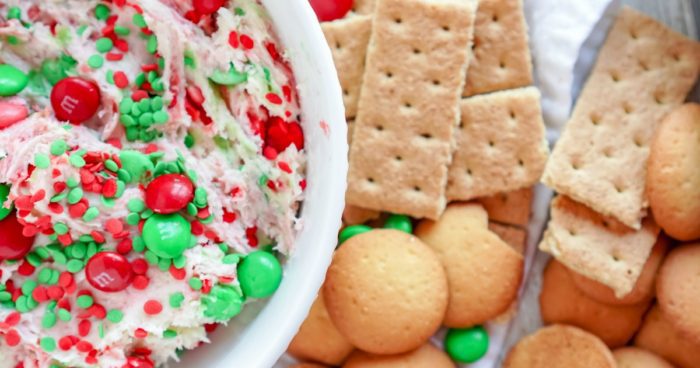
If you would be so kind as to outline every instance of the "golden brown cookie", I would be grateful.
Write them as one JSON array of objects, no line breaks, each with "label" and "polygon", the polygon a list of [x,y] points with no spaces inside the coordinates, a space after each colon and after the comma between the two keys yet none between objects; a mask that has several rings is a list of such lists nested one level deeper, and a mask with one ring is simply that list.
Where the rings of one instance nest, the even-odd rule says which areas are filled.
[{"label": "golden brown cookie", "polygon": [[542,367],[553,368],[616,368],[615,361],[609,349],[598,337],[576,327],[564,325],[553,325],[541,329],[523,339],[514,346],[508,354],[503,364],[503,368],[538,368]]},{"label": "golden brown cookie", "polygon": [[574,283],[581,291],[589,297],[599,302],[614,305],[632,305],[650,301],[655,296],[655,283],[657,272],[667,251],[670,240],[662,234],[660,234],[645,264],[633,290],[628,294],[623,297],[618,299],[611,288],[601,283],[573,271],[570,272]]},{"label": "golden brown cookie", "polygon": [[289,353],[299,359],[304,360],[310,360],[330,365],[338,365],[342,363],[354,348],[350,343],[337,329],[329,317],[322,295],[316,298],[306,319],[301,326],[288,348]]},{"label": "golden brown cookie", "polygon": [[658,306],[654,306],[647,315],[635,339],[635,345],[650,351],[664,358],[671,363],[681,368],[698,368],[700,360],[700,344],[695,343],[691,340],[683,337],[671,323]]},{"label": "golden brown cookie", "polygon": [[445,352],[429,343],[413,351],[402,354],[394,355],[377,355],[371,354],[357,350],[349,357],[343,368],[421,368],[425,367],[436,368],[454,368],[455,364],[453,363]]},{"label": "golden brown cookie", "polygon": [[616,306],[600,303],[588,297],[579,290],[573,282],[568,269],[556,260],[552,260],[545,269],[540,297],[540,308],[543,321],[547,324],[561,323],[577,326],[596,335],[612,348],[623,346],[631,339],[641,323],[644,313],[647,309],[648,303],[629,306]]},{"label": "golden brown cookie", "polygon": [[613,355],[617,364],[617,368],[674,368],[672,365],[662,358],[655,354],[646,350],[636,347],[623,347],[613,351]]},{"label": "golden brown cookie", "polygon": [[523,257],[504,242],[487,228],[488,224],[484,219],[485,211],[478,204],[454,204],[449,206],[438,221],[425,220],[417,226],[414,234],[435,250],[445,267],[449,284],[450,299],[444,323],[448,327],[468,327],[483,323],[505,312],[516,298],[522,277],[523,267]]},{"label": "golden brown cookie", "polygon": [[700,169],[700,111],[700,105],[695,103],[688,103],[677,108],[668,115],[657,129],[651,145],[647,174],[647,194],[652,211],[657,222],[671,237],[685,241],[694,240],[700,238]]},{"label": "golden brown cookie", "polygon": [[436,254],[418,238],[397,230],[378,229],[352,237],[339,248],[328,271],[323,293],[328,312],[340,332],[355,346],[365,351],[377,354],[398,354],[413,350],[421,346],[437,331],[444,316],[447,305],[448,292],[445,272]]},{"label": "golden brown cookie", "polygon": [[659,272],[656,287],[658,303],[670,322],[685,336],[700,344],[700,243],[685,245],[673,249],[663,263]]}]

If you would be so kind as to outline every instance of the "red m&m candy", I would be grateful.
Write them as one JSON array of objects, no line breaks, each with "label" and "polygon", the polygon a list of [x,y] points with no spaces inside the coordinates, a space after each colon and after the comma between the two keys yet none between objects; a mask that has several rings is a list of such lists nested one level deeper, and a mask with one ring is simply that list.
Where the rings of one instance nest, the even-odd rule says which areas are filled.
[{"label": "red m&m candy", "polygon": [[127,288],[131,283],[133,276],[133,272],[130,264],[124,256],[114,252],[101,252],[94,255],[87,263],[85,270],[86,277],[89,283],[97,289],[106,292],[118,292]]},{"label": "red m&m candy", "polygon": [[145,195],[145,201],[147,206],[156,213],[163,214],[171,214],[183,209],[193,200],[194,194],[194,187],[190,179],[183,175],[179,174],[166,174],[158,177],[148,184]]},{"label": "red m&m candy", "polygon": [[206,15],[212,14],[218,11],[224,4],[226,0],[193,0],[193,5],[195,9],[199,14]]},{"label": "red m&m candy", "polygon": [[34,237],[25,237],[22,233],[23,229],[23,225],[19,223],[15,213],[12,213],[1,221],[0,222],[0,261],[5,260],[18,260],[25,256],[31,249],[34,243]]},{"label": "red m&m candy", "polygon": [[289,123],[278,117],[273,117],[268,122],[266,137],[266,145],[273,148],[279,153],[283,152],[288,147],[293,144],[300,150],[304,148],[304,136],[301,126],[296,122]]},{"label": "red m&m candy", "polygon": [[353,5],[353,0],[309,0],[311,5],[315,12],[320,22],[330,21],[342,18],[350,11]]},{"label": "red m&m candy", "polygon": [[51,93],[51,103],[55,114],[58,119],[63,121],[67,121],[73,124],[79,124],[91,118],[97,111],[100,105],[101,94],[98,86],[94,83],[78,77],[68,77],[58,82],[54,87]]}]

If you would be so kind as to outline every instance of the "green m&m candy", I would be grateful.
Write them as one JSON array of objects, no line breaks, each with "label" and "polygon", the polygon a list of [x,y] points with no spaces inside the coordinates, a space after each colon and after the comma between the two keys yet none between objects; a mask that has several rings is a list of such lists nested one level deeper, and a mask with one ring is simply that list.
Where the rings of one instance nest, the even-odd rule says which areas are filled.
[{"label": "green m&m candy", "polygon": [[144,243],[149,250],[159,257],[168,259],[172,259],[180,257],[190,244],[191,238],[191,225],[185,218],[178,214],[162,215],[156,214],[149,217],[146,221],[143,227],[142,236]]},{"label": "green m&m candy", "polygon": [[26,74],[14,66],[6,64],[0,64],[0,96],[4,97],[13,96],[21,92],[29,83],[29,79]]},{"label": "green m&m candy", "polygon": [[5,207],[4,206],[10,191],[10,186],[5,184],[0,184],[0,220],[1,220],[8,216],[9,214],[12,210],[13,205],[10,205],[9,208]]},{"label": "green m&m candy", "polygon": [[472,363],[478,361],[487,353],[489,345],[489,336],[485,329],[481,326],[464,329],[450,329],[447,333],[444,340],[444,346],[445,350],[452,359],[461,363]]},{"label": "green m&m candy", "polygon": [[352,237],[372,230],[372,228],[366,225],[353,225],[345,228],[340,232],[338,245],[340,245]]},{"label": "green m&m candy", "polygon": [[265,298],[270,296],[276,291],[280,284],[282,279],[282,269],[281,265],[275,256],[265,251],[257,251],[247,255],[238,265],[238,277],[242,291],[246,297],[257,298]]},{"label": "green m&m candy", "polygon": [[243,304],[243,296],[231,286],[218,284],[213,286],[210,292],[202,295],[202,301],[204,308],[204,315],[217,321],[223,322],[229,320],[237,315],[241,312]]},{"label": "green m&m candy", "polygon": [[399,215],[393,214],[385,221],[384,228],[397,230],[412,234],[413,230],[413,226],[411,220],[408,216],[404,215]]}]

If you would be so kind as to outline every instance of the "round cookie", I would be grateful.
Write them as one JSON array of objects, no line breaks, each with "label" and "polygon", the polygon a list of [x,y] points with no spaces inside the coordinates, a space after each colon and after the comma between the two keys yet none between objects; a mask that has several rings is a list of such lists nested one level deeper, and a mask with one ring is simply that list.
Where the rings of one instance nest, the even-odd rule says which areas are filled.
[{"label": "round cookie", "polygon": [[700,105],[693,103],[688,103],[674,110],[665,118],[657,129],[651,144],[647,170],[647,194],[652,212],[656,221],[667,234],[676,239],[686,241],[700,238],[700,169],[700,111]]},{"label": "round cookie", "polygon": [[635,338],[634,345],[643,348],[656,354],[662,357],[674,365],[681,368],[698,368],[698,362],[700,362],[700,345],[684,337],[677,330],[668,320],[668,316],[665,315],[658,306],[654,306],[647,314],[643,323]]},{"label": "round cookie", "polygon": [[456,204],[448,207],[438,221],[423,220],[416,229],[415,234],[437,253],[445,268],[448,278],[450,298],[443,325],[455,328],[469,327],[481,324],[498,316],[507,311],[516,298],[523,275],[523,257],[504,242],[487,228],[487,215],[481,206],[473,204]]},{"label": "round cookie", "polygon": [[589,297],[599,302],[612,305],[632,305],[650,301],[655,295],[655,283],[657,272],[667,251],[670,242],[668,238],[662,234],[660,234],[652,250],[632,291],[623,297],[618,299],[611,288],[576,272],[571,271],[570,274],[576,287]]},{"label": "round cookie", "polygon": [[348,359],[342,368],[421,368],[425,367],[436,368],[455,368],[455,363],[450,360],[446,353],[429,343],[413,351],[396,355],[376,355],[356,350]]},{"label": "round cookie", "polygon": [[398,230],[379,229],[357,235],[349,239],[338,250],[328,271],[323,293],[329,315],[340,332],[356,347],[375,354],[398,354],[413,350],[424,344],[439,328],[447,306],[448,290],[445,272],[439,260],[433,251],[416,237]]},{"label": "round cookie", "polygon": [[314,302],[308,315],[294,338],[287,349],[289,353],[299,359],[304,360],[309,360],[335,366],[340,364],[344,361],[354,348],[343,335],[341,335],[329,317],[323,298],[320,294]]},{"label": "round cookie", "polygon": [[672,365],[662,358],[651,352],[637,347],[625,347],[614,350],[613,353],[618,368],[674,368]]},{"label": "round cookie", "polygon": [[543,321],[547,324],[561,323],[579,327],[597,336],[612,348],[623,346],[631,339],[641,323],[649,302],[630,306],[617,306],[600,303],[586,296],[575,286],[570,275],[573,271],[568,270],[565,266],[553,259],[544,270],[540,299],[540,309]]},{"label": "round cookie", "polygon": [[657,280],[656,288],[658,304],[670,321],[682,334],[700,344],[700,243],[688,245],[684,245],[676,248],[671,251],[662,265]]},{"label": "round cookie", "polygon": [[503,364],[503,368],[563,367],[570,368],[616,368],[615,362],[611,352],[599,338],[583,330],[572,326],[560,325],[553,325],[541,329],[519,341],[508,354]]}]

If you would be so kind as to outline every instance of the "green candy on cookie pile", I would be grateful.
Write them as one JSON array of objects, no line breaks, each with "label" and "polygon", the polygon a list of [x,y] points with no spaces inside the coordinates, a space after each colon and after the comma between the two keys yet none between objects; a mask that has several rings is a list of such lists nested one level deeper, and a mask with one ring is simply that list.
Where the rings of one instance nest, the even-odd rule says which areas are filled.
[{"label": "green candy on cookie pile", "polygon": [[444,346],[445,350],[450,356],[454,360],[461,363],[472,363],[478,361],[487,353],[489,345],[489,337],[487,332],[481,325],[476,327],[464,329],[450,329],[447,333],[444,340]]},{"label": "green candy on cookie pile", "polygon": [[409,216],[403,215],[391,214],[384,224],[384,228],[397,230],[405,232],[411,234],[413,233],[413,225]]}]

